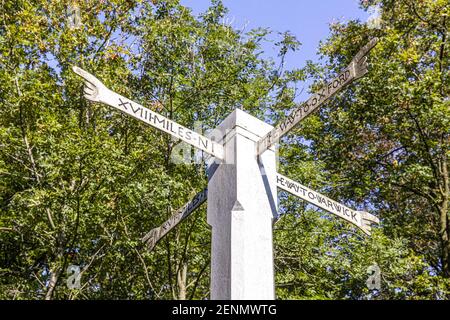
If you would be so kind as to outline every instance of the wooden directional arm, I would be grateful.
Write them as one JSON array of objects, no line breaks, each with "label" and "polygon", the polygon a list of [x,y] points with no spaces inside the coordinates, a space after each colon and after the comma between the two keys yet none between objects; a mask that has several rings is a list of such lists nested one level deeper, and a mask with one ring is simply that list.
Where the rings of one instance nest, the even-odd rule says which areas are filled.
[{"label": "wooden directional arm", "polygon": [[363,211],[358,211],[358,212],[361,216],[361,228],[363,231],[364,232],[369,235],[371,234],[371,224],[379,224],[379,222],[380,222],[378,218],[371,214]]},{"label": "wooden directional arm", "polygon": [[371,233],[371,223],[379,224],[379,219],[369,213],[362,211],[356,211],[325,196],[282,175],[277,173],[277,186],[282,189],[314,205],[340,217],[355,225],[362,230],[365,234],[370,235]]},{"label": "wooden directional arm", "polygon": [[193,212],[202,204],[207,200],[207,188],[195,195],[193,199],[188,202],[182,207],[178,210],[165,222],[162,225],[151,230],[141,239],[147,246],[151,252],[155,246],[168,232],[185,219]]},{"label": "wooden directional arm", "polygon": [[221,160],[224,160],[224,150],[223,146],[200,134],[187,128],[168,118],[139,104],[108,89],[103,83],[90,73],[78,67],[74,66],[73,71],[85,80],[84,97],[91,101],[104,103],[117,109],[160,130],[170,134],[176,138],[192,145],[197,148],[206,152]]},{"label": "wooden directional arm", "polygon": [[260,155],[280,140],[281,137],[287,133],[300,122],[315,111],[327,101],[345,87],[354,81],[362,77],[368,72],[367,65],[367,55],[371,49],[375,46],[378,41],[376,37],[363,47],[355,56],[347,67],[339,73],[339,75],[329,82],[292,112],[285,120],[280,123],[267,134],[258,141],[257,146],[257,154]]},{"label": "wooden directional arm", "polygon": [[105,104],[109,104],[114,103],[114,92],[110,90],[98,79],[94,76],[88,72],[76,66],[73,66],[73,70],[76,74],[85,79],[84,93],[84,97],[89,100],[95,102],[100,102]]}]

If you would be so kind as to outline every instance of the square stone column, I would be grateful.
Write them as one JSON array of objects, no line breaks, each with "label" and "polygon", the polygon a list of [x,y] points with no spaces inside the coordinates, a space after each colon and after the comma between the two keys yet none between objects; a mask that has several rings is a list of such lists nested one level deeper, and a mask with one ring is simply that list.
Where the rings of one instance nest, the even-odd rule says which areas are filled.
[{"label": "square stone column", "polygon": [[239,300],[248,299],[269,300],[275,298],[274,281],[272,227],[273,220],[277,215],[276,160],[274,148],[269,149],[257,159],[256,152],[256,142],[274,127],[267,124],[237,108],[216,129],[212,135],[216,141],[222,141],[225,151],[225,160],[219,164],[212,164],[209,169],[207,220],[212,229],[211,278],[211,299],[228,299]]}]

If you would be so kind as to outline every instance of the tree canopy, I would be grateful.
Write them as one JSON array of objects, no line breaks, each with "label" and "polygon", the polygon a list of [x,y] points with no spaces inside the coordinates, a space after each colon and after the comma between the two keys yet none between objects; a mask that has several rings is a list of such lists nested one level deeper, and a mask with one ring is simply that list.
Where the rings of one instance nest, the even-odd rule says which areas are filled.
[{"label": "tree canopy", "polygon": [[[82,82],[72,71],[73,64],[90,71],[111,89],[190,128],[205,131],[213,129],[236,107],[274,125],[295,108],[300,87],[307,78],[315,80],[309,91],[313,92],[347,65],[359,48],[375,36],[381,40],[369,56],[369,73],[301,123],[280,142],[278,171],[355,209],[366,210],[380,218],[381,223],[368,238],[351,225],[280,191],[280,218],[274,225],[276,293],[278,299],[448,299],[450,295],[450,248],[449,173],[450,89],[448,43],[450,4],[443,0],[361,0],[363,10],[377,4],[381,10],[377,28],[356,20],[331,24],[329,37],[320,43],[321,63],[308,62],[303,68],[288,70],[283,66],[291,51],[301,51],[301,42],[289,32],[276,32],[268,29],[238,30],[223,21],[227,11],[221,0],[213,0],[208,10],[197,17],[177,0],[157,1],[2,1],[0,38],[0,299],[204,299],[209,297],[210,233],[204,206],[175,228],[151,251],[141,242],[142,236],[168,219],[173,212],[206,186],[205,163],[175,163],[171,157],[181,145],[165,134],[101,104],[89,102],[83,96]],[[366,284],[368,267],[378,265],[381,272],[381,289],[372,291]],[[70,264],[81,267],[80,288],[68,287]],[[277,59],[263,58],[263,44],[276,36]]]}]

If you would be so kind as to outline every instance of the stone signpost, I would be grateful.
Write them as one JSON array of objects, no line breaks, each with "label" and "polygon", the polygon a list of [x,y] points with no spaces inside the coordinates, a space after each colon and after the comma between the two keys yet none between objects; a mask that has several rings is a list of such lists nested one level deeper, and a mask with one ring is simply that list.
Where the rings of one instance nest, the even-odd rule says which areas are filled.
[{"label": "stone signpost", "polygon": [[298,123],[320,107],[330,98],[349,84],[367,74],[367,54],[378,42],[374,39],[361,49],[348,66],[339,75],[297,108],[275,128],[238,109],[231,113],[215,130],[217,134],[213,140],[187,128],[108,89],[102,82],[86,71],[77,67],[73,67],[74,72],[85,79],[85,97],[89,100],[106,104],[196,147],[214,158],[208,169],[208,187],[179,209],[162,225],[153,229],[142,238],[150,250],[173,228],[192,213],[208,199],[207,220],[212,227],[211,278],[211,299],[275,299],[274,278],[272,228],[274,220],[278,215],[277,188],[288,192],[357,226],[366,234],[370,235],[371,223],[380,223],[376,217],[366,212],[353,210],[276,172],[275,144]]}]

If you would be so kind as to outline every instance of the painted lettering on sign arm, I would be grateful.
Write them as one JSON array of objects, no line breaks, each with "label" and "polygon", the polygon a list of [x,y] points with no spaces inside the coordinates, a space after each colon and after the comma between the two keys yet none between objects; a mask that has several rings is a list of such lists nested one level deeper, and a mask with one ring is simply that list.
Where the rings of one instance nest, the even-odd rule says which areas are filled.
[{"label": "painted lettering on sign arm", "polygon": [[153,229],[144,236],[141,240],[146,244],[150,251],[154,248],[157,243],[171,230],[182,221],[185,219],[193,212],[202,204],[207,200],[207,189],[205,189],[195,195],[193,199],[188,202],[182,207],[178,210],[166,221],[160,226]]},{"label": "painted lettering on sign arm", "polygon": [[260,140],[257,145],[257,154],[259,155],[271,147],[271,146],[279,141],[281,137],[287,133],[301,121],[311,114],[338,92],[352,82],[362,77],[368,72],[367,65],[367,59],[366,55],[376,44],[378,40],[375,38],[363,47],[355,56],[349,65],[343,70],[332,80],[322,87],[318,92],[314,94],[305,102],[301,104],[285,119]]},{"label": "painted lettering on sign arm", "polygon": [[284,176],[277,174],[277,186],[282,189],[314,205],[340,217],[355,225],[367,234],[370,234],[370,223],[377,223],[380,221],[375,217],[366,212],[353,210],[342,204],[335,201]]}]

